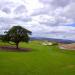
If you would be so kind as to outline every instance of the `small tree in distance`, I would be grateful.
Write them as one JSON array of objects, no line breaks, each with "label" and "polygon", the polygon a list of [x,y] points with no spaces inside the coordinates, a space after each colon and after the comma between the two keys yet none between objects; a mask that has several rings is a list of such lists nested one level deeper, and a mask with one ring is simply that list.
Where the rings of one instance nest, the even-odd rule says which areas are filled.
[{"label": "small tree in distance", "polygon": [[5,34],[2,38],[3,41],[8,42],[11,44],[13,44],[10,42],[14,42],[16,46],[17,50],[19,48],[19,46],[18,48],[19,44],[21,41],[28,42],[30,38],[29,35],[31,35],[32,32],[20,26],[13,26],[9,31],[5,32]]}]

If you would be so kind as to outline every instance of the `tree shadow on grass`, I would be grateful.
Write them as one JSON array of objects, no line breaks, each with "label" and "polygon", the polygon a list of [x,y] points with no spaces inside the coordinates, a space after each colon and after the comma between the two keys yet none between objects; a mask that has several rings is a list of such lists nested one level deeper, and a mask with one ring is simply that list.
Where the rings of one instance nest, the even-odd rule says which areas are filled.
[{"label": "tree shadow on grass", "polygon": [[13,52],[31,52],[33,50],[30,48],[19,48],[17,49],[16,47],[12,46],[0,46],[0,51],[4,51]]}]

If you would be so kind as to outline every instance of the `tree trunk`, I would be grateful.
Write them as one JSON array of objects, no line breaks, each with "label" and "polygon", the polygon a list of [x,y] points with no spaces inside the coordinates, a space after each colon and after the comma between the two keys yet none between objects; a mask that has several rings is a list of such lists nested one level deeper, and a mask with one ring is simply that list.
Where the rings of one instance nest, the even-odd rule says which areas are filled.
[{"label": "tree trunk", "polygon": [[19,49],[19,43],[16,43],[16,48]]}]

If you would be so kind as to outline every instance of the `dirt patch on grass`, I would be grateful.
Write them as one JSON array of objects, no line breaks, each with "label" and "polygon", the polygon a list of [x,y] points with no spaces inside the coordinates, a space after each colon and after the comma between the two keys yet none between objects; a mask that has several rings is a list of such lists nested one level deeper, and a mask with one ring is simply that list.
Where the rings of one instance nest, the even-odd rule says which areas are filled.
[{"label": "dirt patch on grass", "polygon": [[75,68],[75,65],[67,65],[63,67],[61,68],[63,69],[71,69]]},{"label": "dirt patch on grass", "polygon": [[20,48],[16,49],[18,48],[11,46],[0,46],[0,51],[5,51],[18,52],[27,52],[33,50],[30,48]]},{"label": "dirt patch on grass", "polygon": [[75,68],[75,65],[69,65],[66,67],[71,68]]},{"label": "dirt patch on grass", "polygon": [[59,47],[61,49],[71,50],[75,50],[75,43],[71,43],[73,44],[60,44]]}]

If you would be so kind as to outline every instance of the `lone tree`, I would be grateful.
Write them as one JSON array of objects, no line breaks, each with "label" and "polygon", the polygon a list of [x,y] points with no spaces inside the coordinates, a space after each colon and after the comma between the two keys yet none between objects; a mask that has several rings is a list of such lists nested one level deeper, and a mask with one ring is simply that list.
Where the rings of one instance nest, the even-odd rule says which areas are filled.
[{"label": "lone tree", "polygon": [[11,42],[14,42],[16,46],[17,50],[19,48],[19,44],[21,41],[28,42],[30,38],[29,35],[31,35],[32,32],[20,26],[13,26],[9,31],[5,32],[5,34],[2,38],[2,40],[11,44],[13,43]]}]

